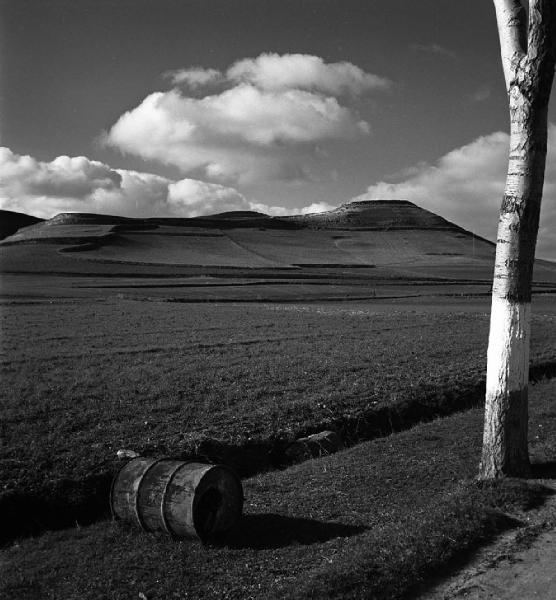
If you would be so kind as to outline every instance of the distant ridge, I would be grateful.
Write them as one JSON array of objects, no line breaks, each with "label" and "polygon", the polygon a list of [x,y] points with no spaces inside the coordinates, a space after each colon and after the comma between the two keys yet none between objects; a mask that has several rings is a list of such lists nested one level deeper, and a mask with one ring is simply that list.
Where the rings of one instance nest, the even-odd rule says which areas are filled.
[{"label": "distant ridge", "polygon": [[225,219],[229,219],[233,220],[240,219],[265,218],[270,218],[270,216],[264,213],[256,211],[229,211],[225,212],[219,213],[213,215],[197,217],[198,218]]},{"label": "distant ridge", "polygon": [[90,213],[60,213],[41,223],[41,228],[49,228],[53,226],[112,226],[135,229],[142,228],[152,229],[158,226],[166,226],[203,228],[210,227],[221,228],[266,227],[273,228],[294,229],[299,227],[296,223],[278,217],[274,217],[255,211],[231,211],[222,213],[192,217],[128,217]]},{"label": "distant ridge", "polygon": [[144,219],[139,219],[112,215],[108,215],[92,213],[59,213],[44,223],[45,226],[56,225],[112,225],[147,221]]},{"label": "distant ridge", "polygon": [[[491,254],[495,245],[467,231],[430,211],[404,200],[371,200],[348,202],[328,212],[280,217],[273,217],[257,211],[232,211],[190,218],[168,217],[135,218],[91,213],[61,213],[44,222],[29,216],[32,225],[21,228],[1,242],[2,246],[43,243],[67,246],[63,251],[87,251],[89,256],[135,255],[135,260],[150,261],[153,252],[162,257],[165,251],[176,261],[190,260],[194,264],[208,260],[215,262],[264,263],[297,265],[309,261],[344,264],[366,264],[391,262],[397,256],[400,261],[414,260],[417,256],[457,256],[466,254],[469,245],[472,255]],[[187,250],[175,236],[188,236],[196,251]],[[207,236],[222,238],[217,247],[209,244]],[[116,250],[115,245],[126,244],[127,251]],[[170,253],[168,236],[174,236]],[[193,243],[194,236],[203,236],[202,240]],[[313,236],[319,232],[328,236],[317,238]],[[137,237],[130,239],[132,235],[143,236],[141,243]],[[481,240],[485,246],[475,245]],[[342,235],[332,235],[340,230]],[[131,253],[131,246],[138,250]],[[461,240],[468,238],[469,244]]]},{"label": "distant ridge", "polygon": [[[275,217],[255,211],[234,211],[190,218],[169,217],[135,218],[87,213],[61,213],[46,222],[23,214],[17,216],[17,225],[31,222],[0,242],[0,256],[3,272],[62,272],[98,268],[102,265],[127,265],[131,269],[155,266],[160,269],[181,268],[210,269],[215,268],[252,269],[383,268],[396,276],[413,277],[418,276],[491,280],[496,245],[407,200],[372,200],[350,202],[324,213]],[[537,274],[545,282],[556,278],[556,265],[537,260]]]},{"label": "distant ridge", "polygon": [[115,226],[135,228],[145,227],[150,229],[159,226],[237,228],[260,227],[278,229],[297,229],[302,228],[331,230],[344,229],[365,231],[412,230],[442,230],[463,231],[462,228],[434,213],[405,200],[371,200],[348,202],[328,212],[276,217],[255,211],[232,211],[189,218],[167,217],[134,218],[111,215],[88,213],[61,213],[46,221],[18,213],[9,213],[19,217],[11,219],[20,226],[11,230],[12,234],[21,227],[39,223],[38,229],[34,228],[23,236],[54,226],[82,225],[87,226]]},{"label": "distant ridge", "polygon": [[0,240],[5,238],[15,233],[20,229],[43,221],[43,219],[22,213],[4,210],[0,210]]}]

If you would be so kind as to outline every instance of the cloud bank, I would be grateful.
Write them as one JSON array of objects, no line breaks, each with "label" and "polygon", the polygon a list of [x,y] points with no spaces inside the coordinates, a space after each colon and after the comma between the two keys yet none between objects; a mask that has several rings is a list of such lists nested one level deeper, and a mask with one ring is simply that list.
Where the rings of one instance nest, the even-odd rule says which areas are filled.
[{"label": "cloud bank", "polygon": [[[328,140],[349,140],[370,134],[370,125],[336,98],[344,94],[356,95],[373,90],[385,90],[390,82],[347,62],[326,64],[320,57],[301,54],[263,54],[258,57],[236,61],[225,73],[212,69],[193,68],[174,71],[166,74],[176,86],[183,85],[187,90],[177,88],[148,95],[138,106],[123,114],[104,136],[106,143],[124,152],[179,167],[185,174],[200,168],[207,177],[244,183],[267,180],[293,180],[306,178],[305,158],[314,155],[315,144]],[[225,87],[222,91],[198,98],[186,92],[219,83]]]},{"label": "cloud bank", "polygon": [[[423,164],[406,171],[402,181],[394,183],[382,182],[372,185],[356,200],[375,199],[402,199],[409,200],[489,239],[495,241],[500,205],[504,189],[508,158],[509,136],[505,133],[498,132],[479,138],[470,143],[450,152],[438,160],[435,165]],[[556,260],[556,125],[550,124],[549,129],[548,152],[537,251],[537,256]]]},{"label": "cloud bank", "polygon": [[218,83],[238,84],[245,83],[252,85],[262,90],[273,91],[292,89],[319,91],[335,96],[346,94],[358,95],[373,90],[387,90],[392,83],[387,79],[364,71],[355,65],[346,61],[334,63],[326,63],[321,57],[305,54],[291,54],[263,53],[255,58],[248,58],[236,61],[224,72],[218,70],[199,67],[169,71],[164,74],[175,85],[181,85],[194,89]]},{"label": "cloud bank", "polygon": [[39,161],[32,157],[19,155],[4,147],[0,147],[0,208],[30,214],[44,218],[49,218],[60,212],[87,212],[135,217],[191,217],[235,210],[255,210],[273,215],[298,214],[328,210],[334,207],[324,203],[316,204],[300,209],[291,210],[249,201],[236,189],[218,184],[187,178],[176,181],[150,173],[112,168],[104,163],[83,157],[60,156],[49,162]]}]

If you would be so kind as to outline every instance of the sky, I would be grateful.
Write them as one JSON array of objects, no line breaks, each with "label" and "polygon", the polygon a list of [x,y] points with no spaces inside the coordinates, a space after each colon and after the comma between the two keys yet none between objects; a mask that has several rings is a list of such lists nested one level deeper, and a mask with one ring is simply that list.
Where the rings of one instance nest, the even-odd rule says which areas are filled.
[{"label": "sky", "polygon": [[[172,0],[0,0],[0,207],[48,218],[60,212],[91,212],[132,216],[194,216],[233,210],[256,210],[275,215],[325,211],[354,199],[407,199],[494,241],[507,164],[509,121],[493,5],[487,0]],[[553,101],[550,112],[549,152],[537,255],[556,260],[556,111]]]}]

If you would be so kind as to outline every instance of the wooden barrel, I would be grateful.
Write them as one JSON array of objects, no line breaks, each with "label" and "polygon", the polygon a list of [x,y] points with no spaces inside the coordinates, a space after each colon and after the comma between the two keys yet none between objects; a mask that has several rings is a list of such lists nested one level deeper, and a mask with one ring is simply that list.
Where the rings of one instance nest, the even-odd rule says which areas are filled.
[{"label": "wooden barrel", "polygon": [[224,466],[192,461],[182,461],[165,458],[159,459],[137,457],[126,463],[113,480],[110,497],[111,512],[115,518],[135,523],[148,531],[162,530],[177,538],[191,537],[205,539],[224,533],[233,527],[241,515],[243,503],[243,491],[240,481],[233,471]]}]

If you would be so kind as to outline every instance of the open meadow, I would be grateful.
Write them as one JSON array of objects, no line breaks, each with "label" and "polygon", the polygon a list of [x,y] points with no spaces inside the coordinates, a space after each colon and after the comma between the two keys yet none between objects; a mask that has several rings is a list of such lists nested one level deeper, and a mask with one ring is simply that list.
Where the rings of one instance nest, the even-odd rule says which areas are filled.
[{"label": "open meadow", "polygon": [[[21,526],[33,530],[45,518],[47,523],[67,522],[68,515],[87,522],[106,509],[92,486],[104,492],[116,464],[116,450],[126,448],[148,455],[192,456],[199,453],[229,463],[245,475],[285,465],[284,447],[299,436],[330,428],[340,431],[348,444],[406,428],[417,422],[479,404],[483,387],[489,304],[485,298],[414,298],[386,301],[311,303],[186,303],[112,297],[9,301],[2,304],[2,397],[1,493],[8,529],[19,521],[10,517],[29,501],[37,503],[49,513]],[[556,311],[550,297],[540,295],[533,323],[532,360],[537,377],[555,371]],[[80,489],[75,501],[68,502],[67,485]]]},{"label": "open meadow", "polygon": [[[457,404],[458,398],[476,390],[483,379],[487,328],[487,304],[474,311],[425,311],[407,304],[374,309],[372,304],[192,304],[112,299],[89,301],[16,302],[2,306],[2,440],[2,485],[4,490],[38,485],[53,478],[82,476],[113,459],[118,448],[177,454],[189,453],[203,440],[211,439],[238,446],[279,439],[290,440],[308,431],[344,426],[350,434],[357,420],[387,407],[398,421],[397,412],[416,400],[441,413],[443,400]],[[533,334],[532,359],[535,365],[556,360],[553,341],[556,337],[556,313],[535,316]]]},{"label": "open meadow", "polygon": [[[157,238],[152,229],[129,234],[106,223],[69,225],[55,221],[21,230],[20,241],[0,244],[1,269],[0,526],[3,541],[2,560],[11,567],[2,591],[7,598],[126,598],[142,592],[148,598],[219,598],[322,597],[327,589],[332,597],[401,597],[437,569],[522,519],[524,509],[543,502],[544,489],[514,482],[492,487],[473,484],[480,444],[490,297],[491,246],[483,241],[469,243],[469,234],[442,228],[422,235],[404,229],[389,238],[380,232],[281,231],[266,236],[260,231],[220,229],[220,247],[204,232],[212,264],[197,264],[203,253],[186,244],[177,263],[178,225]],[[108,521],[108,495],[120,448],[146,456],[201,457],[231,465],[244,479],[246,517],[228,538],[212,545],[170,541]],[[556,457],[550,438],[556,427],[556,412],[549,401],[556,371],[556,270],[551,263],[539,262],[534,289],[531,370],[534,403],[531,434],[536,464],[550,464]],[[337,431],[347,450],[297,464],[287,447],[298,438],[325,430]],[[65,555],[84,556],[87,573],[68,564]],[[342,263],[337,251],[358,252],[359,263]],[[440,254],[428,252],[436,234],[443,245]],[[292,264],[305,251],[316,263]],[[224,258],[231,239],[236,246],[229,265]],[[288,250],[282,262],[276,260],[282,242]]]}]

